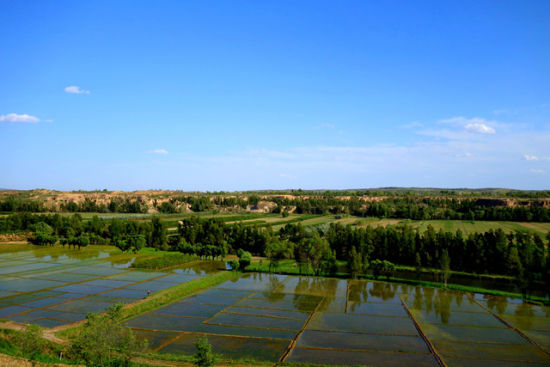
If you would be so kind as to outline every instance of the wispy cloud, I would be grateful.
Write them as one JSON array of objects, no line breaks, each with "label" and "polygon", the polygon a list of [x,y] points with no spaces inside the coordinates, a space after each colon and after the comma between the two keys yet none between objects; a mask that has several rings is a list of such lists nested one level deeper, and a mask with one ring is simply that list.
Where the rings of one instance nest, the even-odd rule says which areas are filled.
[{"label": "wispy cloud", "polygon": [[467,131],[472,133],[487,134],[495,134],[496,132],[495,128],[491,126],[497,125],[497,122],[488,120],[478,117],[468,118],[460,116],[450,118],[441,120],[440,119],[440,123],[452,124],[456,126],[461,126]]},{"label": "wispy cloud", "polygon": [[465,124],[465,129],[470,132],[482,134],[493,134],[497,133],[495,129],[482,123],[470,123],[466,125]]},{"label": "wispy cloud", "polygon": [[65,87],[65,92],[71,94],[90,94],[90,92],[89,90],[85,90],[81,88],[78,86],[69,86]]},{"label": "wispy cloud", "polygon": [[165,149],[155,149],[153,150],[145,152],[148,154],[165,155],[168,154],[168,151]]},{"label": "wispy cloud", "polygon": [[488,135],[493,135],[497,133],[495,127],[500,126],[507,126],[498,122],[478,117],[468,118],[461,116],[439,120],[434,127],[416,131],[417,134],[453,140],[473,139],[477,136]]},{"label": "wispy cloud", "polygon": [[24,123],[36,123],[40,122],[40,119],[34,116],[26,114],[9,113],[9,114],[4,115],[0,115],[0,122],[5,122]]},{"label": "wispy cloud", "polygon": [[535,174],[544,174],[545,172],[544,170],[540,169],[531,169],[530,171]]},{"label": "wispy cloud", "polygon": [[532,161],[537,161],[540,159],[537,156],[525,154],[524,156],[525,160]]}]

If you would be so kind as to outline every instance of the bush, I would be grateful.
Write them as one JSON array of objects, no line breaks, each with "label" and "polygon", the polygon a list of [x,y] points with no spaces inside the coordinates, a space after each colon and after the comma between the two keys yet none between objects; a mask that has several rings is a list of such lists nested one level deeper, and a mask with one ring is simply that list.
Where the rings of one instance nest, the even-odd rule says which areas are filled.
[{"label": "bush", "polygon": [[28,326],[24,331],[15,335],[13,341],[20,349],[24,356],[30,356],[41,353],[43,351],[45,343],[43,337],[43,331],[41,327],[33,324]]},{"label": "bush", "polygon": [[239,268],[239,261],[237,260],[231,260],[229,261],[229,265],[230,265],[232,270],[238,270]]},{"label": "bush", "polygon": [[395,270],[395,265],[392,263],[386,260],[382,260],[376,259],[371,262],[371,267],[373,271],[373,274],[376,280],[380,275],[388,277],[389,278]]},{"label": "bush", "polygon": [[215,356],[212,351],[211,345],[210,345],[206,336],[203,336],[198,338],[197,342],[195,344],[197,351],[193,356],[194,364],[199,367],[209,367],[214,366],[215,362]]},{"label": "bush", "polygon": [[248,266],[251,264],[252,257],[251,253],[247,251],[243,251],[241,248],[238,252],[239,260],[239,267],[242,271],[243,270]]},{"label": "bush", "polygon": [[85,361],[87,366],[128,366],[132,357],[137,353],[145,350],[148,342],[144,339],[138,339],[130,328],[120,325],[122,313],[122,304],[115,304],[109,308],[107,314],[97,314],[91,313],[87,315],[87,320],[83,327],[81,332],[73,343],[71,351],[75,356]]}]

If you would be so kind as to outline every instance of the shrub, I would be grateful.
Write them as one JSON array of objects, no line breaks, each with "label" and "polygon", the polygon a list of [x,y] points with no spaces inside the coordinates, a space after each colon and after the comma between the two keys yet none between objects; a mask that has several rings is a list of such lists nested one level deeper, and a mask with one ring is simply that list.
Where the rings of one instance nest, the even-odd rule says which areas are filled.
[{"label": "shrub", "polygon": [[74,342],[71,348],[71,352],[76,356],[86,362],[86,366],[107,366],[111,365],[128,366],[132,357],[137,353],[145,350],[148,342],[144,339],[138,339],[130,328],[120,325],[122,313],[122,304],[115,304],[109,308],[107,314],[97,314],[91,313],[87,315],[87,320],[81,332]]},{"label": "shrub", "polygon": [[28,326],[24,331],[15,335],[13,341],[20,349],[23,355],[27,356],[37,354],[42,352],[44,348],[45,343],[43,337],[43,331],[41,327],[33,324]]},{"label": "shrub", "polygon": [[248,266],[251,264],[252,257],[251,253],[247,251],[239,250],[238,254],[239,258],[239,268],[243,270]]},{"label": "shrub", "polygon": [[197,342],[195,344],[197,351],[193,356],[194,364],[199,367],[212,367],[215,363],[215,356],[212,351],[211,345],[210,345],[206,336],[203,336],[198,338]]}]

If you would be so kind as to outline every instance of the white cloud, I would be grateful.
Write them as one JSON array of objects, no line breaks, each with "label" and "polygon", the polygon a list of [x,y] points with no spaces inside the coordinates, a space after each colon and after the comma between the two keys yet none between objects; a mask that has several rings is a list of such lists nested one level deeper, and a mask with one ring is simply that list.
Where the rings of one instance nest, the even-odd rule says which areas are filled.
[{"label": "white cloud", "polygon": [[78,86],[68,86],[66,87],[65,88],[65,92],[71,94],[90,94],[90,92],[91,91],[82,89]]},{"label": "white cloud", "polygon": [[541,169],[532,169],[530,170],[532,173],[539,174],[543,174],[545,171]]},{"label": "white cloud", "polygon": [[164,155],[168,154],[168,151],[165,149],[156,149],[152,150],[145,153],[150,154]]},{"label": "white cloud", "polygon": [[465,129],[470,132],[473,132],[483,134],[495,134],[496,130],[493,128],[482,123],[470,123],[465,126]]},{"label": "white cloud", "polygon": [[525,160],[532,161],[536,161],[540,159],[537,156],[525,154],[524,156]]},{"label": "white cloud", "polygon": [[26,123],[36,123],[40,122],[40,119],[34,116],[33,116],[26,114],[22,114],[10,113],[6,115],[0,115],[0,122],[5,122]]},{"label": "white cloud", "polygon": [[478,117],[468,118],[460,116],[450,118],[437,121],[441,123],[450,125],[454,127],[454,130],[442,129],[435,130],[431,129],[419,132],[420,134],[433,136],[437,136],[452,139],[464,138],[464,132],[468,133],[485,134],[495,134],[496,132],[495,126],[504,126],[496,121],[488,120]]}]

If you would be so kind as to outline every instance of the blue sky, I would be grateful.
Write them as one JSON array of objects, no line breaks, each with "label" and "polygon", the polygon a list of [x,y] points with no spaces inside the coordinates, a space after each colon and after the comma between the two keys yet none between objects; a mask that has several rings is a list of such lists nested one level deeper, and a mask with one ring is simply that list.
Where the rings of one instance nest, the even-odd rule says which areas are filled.
[{"label": "blue sky", "polygon": [[0,44],[3,50],[0,59],[0,187],[22,189],[151,189],[212,190],[351,188],[391,186],[454,187],[505,187],[527,189],[550,189],[550,1],[273,1],[102,1],[0,1]]}]

